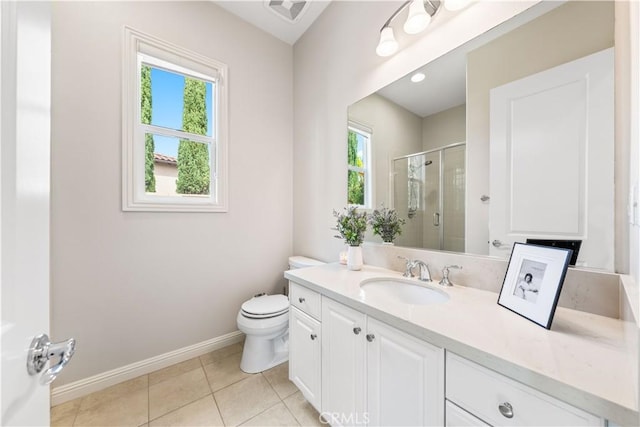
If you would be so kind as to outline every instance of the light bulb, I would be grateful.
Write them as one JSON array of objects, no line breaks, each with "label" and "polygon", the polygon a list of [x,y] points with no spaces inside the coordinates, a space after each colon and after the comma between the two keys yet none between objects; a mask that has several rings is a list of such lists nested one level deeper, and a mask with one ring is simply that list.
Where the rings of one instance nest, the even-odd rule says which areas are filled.
[{"label": "light bulb", "polygon": [[444,0],[444,8],[450,11],[456,11],[464,8],[470,4],[471,0]]},{"label": "light bulb", "polygon": [[431,16],[426,12],[424,5],[423,0],[413,0],[409,7],[409,11],[408,16],[403,28],[407,34],[416,34],[424,30],[429,24],[431,20]]},{"label": "light bulb", "polygon": [[380,40],[376,50],[377,55],[384,57],[393,55],[398,49],[398,44],[394,36],[392,27],[386,27],[381,30],[380,36]]},{"label": "light bulb", "polygon": [[420,72],[418,72],[411,76],[410,80],[415,83],[417,83],[423,81],[425,78],[425,74]]}]

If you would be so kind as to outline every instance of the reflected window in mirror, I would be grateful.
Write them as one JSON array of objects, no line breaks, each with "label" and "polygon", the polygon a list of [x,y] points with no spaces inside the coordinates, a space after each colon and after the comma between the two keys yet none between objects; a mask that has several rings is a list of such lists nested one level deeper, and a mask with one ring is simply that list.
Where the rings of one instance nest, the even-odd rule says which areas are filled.
[{"label": "reflected window in mirror", "polygon": [[349,122],[348,131],[348,148],[347,201],[348,205],[361,207],[367,209],[372,208],[371,152],[372,154],[371,146],[372,134],[371,130],[365,126],[353,122]]}]

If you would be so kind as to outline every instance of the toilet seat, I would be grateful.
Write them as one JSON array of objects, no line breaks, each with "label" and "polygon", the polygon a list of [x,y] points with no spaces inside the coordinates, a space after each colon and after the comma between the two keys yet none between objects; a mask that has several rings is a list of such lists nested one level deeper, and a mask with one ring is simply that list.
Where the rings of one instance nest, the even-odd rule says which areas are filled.
[{"label": "toilet seat", "polygon": [[244,317],[255,319],[263,319],[276,317],[285,314],[289,311],[289,301],[287,297],[283,295],[266,295],[255,297],[242,304],[241,308],[241,312]]}]

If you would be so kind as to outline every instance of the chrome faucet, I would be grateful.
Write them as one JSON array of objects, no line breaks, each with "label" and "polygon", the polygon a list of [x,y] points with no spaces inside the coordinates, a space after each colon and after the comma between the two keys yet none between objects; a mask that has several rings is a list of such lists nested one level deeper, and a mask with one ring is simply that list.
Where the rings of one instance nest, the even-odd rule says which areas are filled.
[{"label": "chrome faucet", "polygon": [[401,256],[397,257],[406,261],[405,270],[402,276],[411,278],[415,277],[412,270],[417,266],[421,267],[420,268],[419,273],[419,280],[427,282],[431,282],[432,281],[430,272],[427,264],[420,260],[411,260]]},{"label": "chrome faucet", "polygon": [[411,267],[419,266],[420,268],[419,280],[427,282],[431,282],[432,281],[430,272],[427,264],[424,262],[420,260],[414,260],[413,262],[413,266]]}]

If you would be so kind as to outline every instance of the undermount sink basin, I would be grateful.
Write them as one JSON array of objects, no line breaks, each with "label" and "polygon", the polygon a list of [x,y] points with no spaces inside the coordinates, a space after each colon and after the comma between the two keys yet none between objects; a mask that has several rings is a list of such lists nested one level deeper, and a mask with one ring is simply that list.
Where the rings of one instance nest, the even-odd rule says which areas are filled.
[{"label": "undermount sink basin", "polygon": [[424,305],[445,302],[449,300],[449,295],[443,291],[420,285],[413,281],[391,278],[376,278],[374,279],[368,279],[360,283],[361,292],[364,294],[365,299],[368,298],[380,300],[382,299],[394,302],[415,305]]}]

